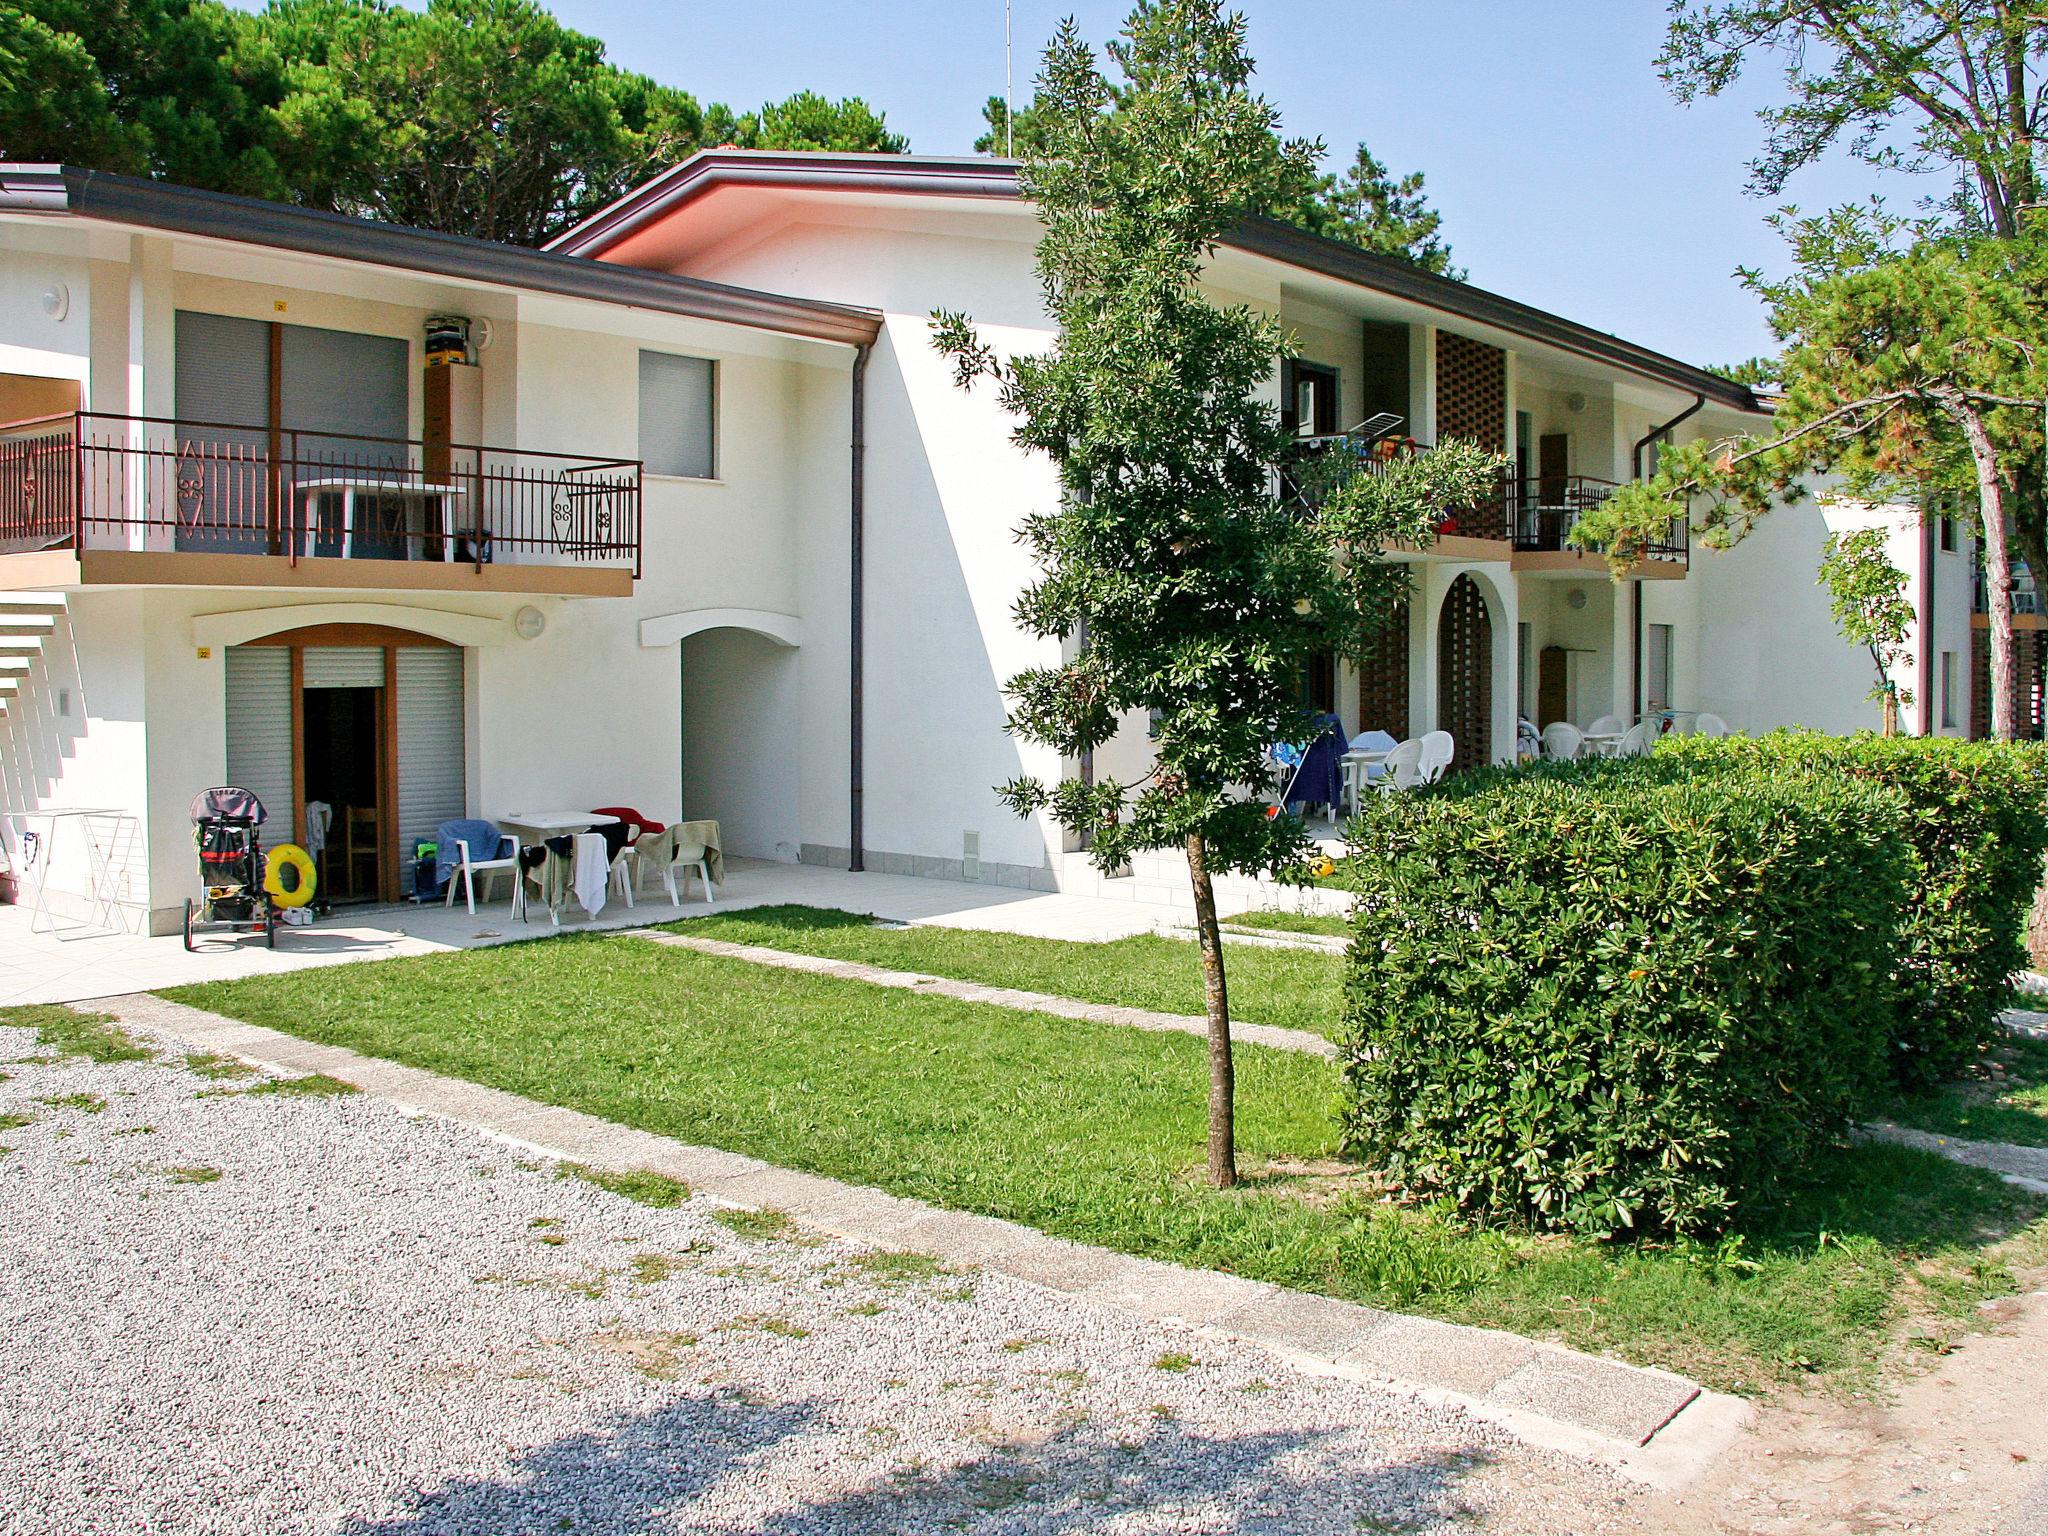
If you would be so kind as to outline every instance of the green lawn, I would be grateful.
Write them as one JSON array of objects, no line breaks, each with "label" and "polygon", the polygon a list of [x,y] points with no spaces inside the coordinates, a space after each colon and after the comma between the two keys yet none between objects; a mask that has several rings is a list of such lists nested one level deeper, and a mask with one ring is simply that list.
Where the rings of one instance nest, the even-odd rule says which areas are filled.
[{"label": "green lawn", "polygon": [[2001,1239],[2032,1222],[2026,1256],[2042,1253],[2044,1202],[1978,1172],[1895,1147],[1859,1147],[1819,1171],[1830,1190],[1716,1248],[1620,1246],[1469,1232],[1436,1215],[1381,1205],[1360,1171],[1332,1159],[1330,1112],[1336,1069],[1318,1058],[1248,1047],[1239,1049],[1240,1139],[1248,1187],[1224,1194],[1201,1183],[1205,1070],[1200,1038],[1083,1024],[751,965],[618,936],[575,935],[494,948],[186,987],[166,995],[200,1007],[601,1115],[612,1120],[1129,1251],[1461,1320],[1504,1326],[1686,1372],[1718,1386],[1751,1390],[1805,1371],[1860,1383],[1897,1348],[1889,1337],[1909,1314],[1931,1338],[1968,1328],[1976,1302],[2012,1286]]},{"label": "green lawn", "polygon": [[1303,934],[1342,938],[1348,936],[1349,920],[1342,915],[1301,913],[1275,909],[1261,909],[1241,913],[1225,919],[1228,926],[1266,930],[1278,933]]},{"label": "green lawn", "polygon": [[[1180,1014],[1201,1014],[1205,1007],[1199,957],[1194,941],[1147,934],[1104,943],[1087,943],[932,926],[884,927],[870,916],[791,904],[688,919],[663,925],[674,932],[1119,1005]],[[1255,1023],[1296,1028],[1336,1039],[1342,998],[1342,957],[1316,951],[1236,945],[1227,950],[1227,976],[1233,1017]]]},{"label": "green lawn", "polygon": [[1948,1085],[1916,1097],[1899,1101],[1890,1114],[1899,1123],[1946,1135],[2048,1148],[2048,1041],[2014,1035],[1994,1048],[1986,1060],[2005,1068],[2001,1074],[1987,1071],[1970,1081]]}]

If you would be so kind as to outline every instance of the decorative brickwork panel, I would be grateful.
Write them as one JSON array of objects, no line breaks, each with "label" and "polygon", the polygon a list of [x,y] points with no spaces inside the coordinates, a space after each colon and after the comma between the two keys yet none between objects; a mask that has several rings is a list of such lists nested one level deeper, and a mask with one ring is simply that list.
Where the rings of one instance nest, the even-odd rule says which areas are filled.
[{"label": "decorative brickwork panel", "polygon": [[1384,730],[1400,741],[1410,735],[1409,650],[1409,616],[1405,601],[1389,624],[1375,635],[1359,663],[1357,720],[1360,730]]},{"label": "decorative brickwork panel", "polygon": [[1506,452],[1506,355],[1502,350],[1447,331],[1437,332],[1436,435],[1438,441],[1456,438],[1473,442],[1493,452]]},{"label": "decorative brickwork panel", "polygon": [[[2024,740],[2042,740],[2048,712],[2048,631],[2017,629],[2013,636],[2016,698],[2015,719],[2016,736]],[[1990,739],[1991,692],[1989,681],[1989,636],[1987,628],[1973,627],[1969,735],[1974,740]],[[1939,699],[1934,700],[1934,719],[1939,723]]]},{"label": "decorative brickwork panel", "polygon": [[1439,619],[1438,725],[1454,737],[1455,754],[1449,772],[1456,773],[1487,763],[1491,756],[1491,674],[1493,665],[1491,624],[1485,598],[1471,575],[1459,575],[1447,592]]}]

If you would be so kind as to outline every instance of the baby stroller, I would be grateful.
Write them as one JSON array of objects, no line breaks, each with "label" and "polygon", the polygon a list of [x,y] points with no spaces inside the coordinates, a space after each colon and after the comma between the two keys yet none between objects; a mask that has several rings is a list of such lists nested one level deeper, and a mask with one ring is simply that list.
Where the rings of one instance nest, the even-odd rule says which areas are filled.
[{"label": "baby stroller", "polygon": [[263,886],[264,866],[258,829],[267,819],[266,809],[255,795],[243,789],[223,786],[204,791],[191,805],[203,897],[198,901],[186,898],[183,942],[188,951],[195,950],[194,934],[202,931],[261,932],[274,950],[279,916]]}]

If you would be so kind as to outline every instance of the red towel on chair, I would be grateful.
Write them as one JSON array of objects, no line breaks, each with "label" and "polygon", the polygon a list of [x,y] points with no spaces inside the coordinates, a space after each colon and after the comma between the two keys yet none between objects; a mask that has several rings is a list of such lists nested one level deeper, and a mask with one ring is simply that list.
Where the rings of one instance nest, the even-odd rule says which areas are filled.
[{"label": "red towel on chair", "polygon": [[614,816],[623,826],[627,824],[637,825],[642,836],[661,833],[666,830],[666,824],[648,818],[634,808],[622,806],[597,807],[592,814]]}]

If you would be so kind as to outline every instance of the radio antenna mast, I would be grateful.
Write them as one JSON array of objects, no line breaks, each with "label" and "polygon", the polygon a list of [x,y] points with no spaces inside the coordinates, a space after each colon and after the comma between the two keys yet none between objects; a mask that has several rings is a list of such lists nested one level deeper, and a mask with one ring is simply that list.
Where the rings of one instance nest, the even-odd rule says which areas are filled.
[{"label": "radio antenna mast", "polygon": [[1005,91],[1004,152],[1006,158],[1014,158],[1014,141],[1013,122],[1014,112],[1012,90],[1012,0],[1005,0],[1004,8],[1005,32]]}]

